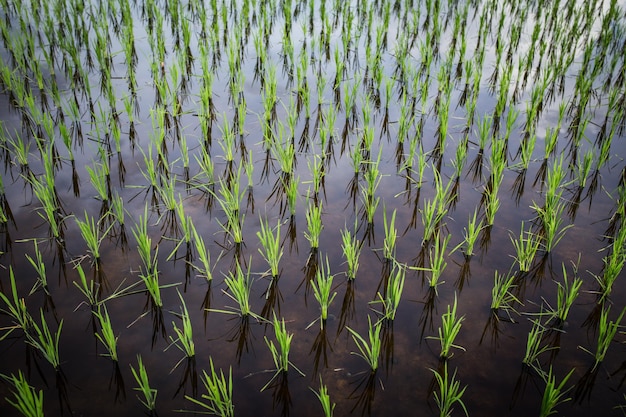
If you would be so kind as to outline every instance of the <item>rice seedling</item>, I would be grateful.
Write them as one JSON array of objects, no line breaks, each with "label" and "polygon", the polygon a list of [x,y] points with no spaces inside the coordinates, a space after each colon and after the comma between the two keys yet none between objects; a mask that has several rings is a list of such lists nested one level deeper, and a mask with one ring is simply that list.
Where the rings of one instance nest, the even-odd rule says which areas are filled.
[{"label": "rice seedling", "polygon": [[596,369],[600,363],[604,361],[606,354],[617,332],[620,327],[620,323],[623,317],[626,312],[626,308],[622,309],[620,315],[613,321],[609,319],[610,306],[606,308],[602,307],[597,329],[597,340],[595,352],[593,352],[579,345],[580,349],[590,354],[594,357],[594,364],[592,370]]},{"label": "rice seedling", "polygon": [[396,248],[397,233],[397,229],[395,227],[396,211],[394,208],[391,219],[388,223],[387,218],[387,213],[384,209],[383,216],[383,221],[385,234],[383,250],[383,258],[385,261],[389,261],[395,258]]},{"label": "rice seedling", "polygon": [[438,174],[437,170],[434,170],[435,176],[435,197],[431,200],[426,200],[424,204],[424,208],[420,211],[422,223],[424,227],[424,233],[422,241],[422,245],[434,238],[441,226],[443,220],[447,213],[447,206],[450,198],[449,191],[452,183],[448,183],[444,189],[442,184],[440,174]]},{"label": "rice seedling", "polygon": [[475,209],[473,213],[472,217],[469,218],[468,223],[463,232],[464,240],[451,251],[451,253],[456,251],[457,249],[462,248],[463,253],[466,259],[470,258],[475,254],[474,249],[475,245],[480,233],[484,226],[482,220],[477,222],[477,210]]},{"label": "rice seedling", "polygon": [[447,265],[445,258],[445,252],[449,241],[452,236],[448,234],[443,238],[440,237],[439,231],[434,235],[432,248],[429,251],[430,266],[426,270],[430,271],[429,286],[436,294],[438,285],[442,284],[445,282],[440,280]]},{"label": "rice seedling", "polygon": [[4,292],[0,292],[0,299],[7,306],[0,311],[8,316],[12,319],[12,325],[1,329],[7,331],[0,337],[0,341],[3,340],[11,334],[14,330],[19,329],[26,333],[30,329],[33,319],[26,308],[25,299],[18,296],[16,282],[12,266],[9,266],[9,274],[11,289],[11,299]]},{"label": "rice seedling", "polygon": [[279,269],[279,263],[283,253],[282,246],[280,240],[280,228],[281,224],[280,219],[274,228],[270,228],[268,220],[260,219],[261,229],[256,233],[262,246],[258,250],[259,252],[268,264],[270,273],[273,279],[278,278],[280,272]]},{"label": "rice seedling", "polygon": [[520,272],[529,272],[536,254],[540,246],[541,242],[540,238],[530,230],[524,230],[524,222],[522,222],[519,238],[514,238],[512,234],[508,235],[514,247],[516,254],[514,257],[518,265]]},{"label": "rice seedling", "polygon": [[60,365],[59,346],[59,342],[64,319],[61,319],[55,333],[51,332],[45,317],[43,309],[40,309],[41,326],[37,322],[33,320],[30,321],[30,330],[26,334],[26,343],[37,349],[48,362],[53,366],[55,370],[59,370]]},{"label": "rice seedling", "polygon": [[525,355],[522,361],[525,365],[535,370],[540,376],[544,373],[541,368],[541,364],[539,361],[539,356],[544,353],[555,348],[548,345],[543,345],[543,335],[547,330],[538,319],[532,319],[532,327],[527,336]]},{"label": "rice seedling", "polygon": [[250,279],[250,269],[244,275],[244,273],[239,262],[236,263],[235,271],[229,271],[224,281],[227,287],[230,292],[223,291],[227,296],[237,303],[237,308],[226,310],[213,310],[219,312],[239,315],[244,318],[251,316],[256,318],[256,315],[252,312],[250,302],[250,297],[252,281]]},{"label": "rice seedling", "polygon": [[565,385],[575,370],[576,369],[571,369],[569,373],[564,377],[558,385],[551,366],[545,378],[546,385],[542,399],[540,413],[540,417],[546,417],[556,413],[555,408],[559,405],[572,399],[566,396],[571,388],[564,390]]},{"label": "rice seedling", "polygon": [[565,323],[569,314],[571,308],[578,295],[583,282],[582,278],[577,275],[577,266],[574,264],[574,272],[575,276],[572,282],[568,281],[567,271],[564,263],[562,264],[563,280],[562,282],[557,282],[557,298],[556,317],[559,324]]},{"label": "rice seedling", "polygon": [[97,319],[101,329],[100,333],[96,332],[95,337],[102,343],[108,352],[105,356],[109,356],[114,362],[118,362],[117,345],[118,337],[114,333],[109,314],[105,304],[98,304],[98,310],[92,310],[92,312]]},{"label": "rice seedling", "polygon": [[516,275],[509,273],[505,275],[504,274],[500,274],[496,270],[494,280],[494,284],[492,288],[492,296],[491,309],[495,312],[502,310],[506,311],[509,317],[511,311],[515,312],[516,311],[513,306],[515,303],[522,304],[520,300],[514,295],[513,290],[516,286],[515,283]]},{"label": "rice seedling", "polygon": [[318,392],[310,388],[318,399],[322,407],[324,413],[324,417],[332,417],[336,404],[331,402],[327,387],[324,384],[320,375],[320,387]]},{"label": "rice seedling", "polygon": [[43,256],[38,246],[37,240],[33,238],[34,248],[34,257],[32,257],[28,254],[25,254],[26,258],[33,267],[37,273],[37,281],[33,286],[29,294],[30,295],[36,292],[39,288],[43,289],[46,294],[49,294],[48,282],[46,270],[46,265],[44,261]]},{"label": "rice seedling", "polygon": [[196,399],[188,395],[184,395],[186,399],[208,411],[206,412],[222,417],[234,417],[234,406],[232,396],[232,368],[229,369],[228,379],[220,369],[219,375],[215,370],[212,358],[209,358],[210,370],[210,374],[203,370],[202,381],[207,393],[201,395],[202,400]]},{"label": "rice seedling", "polygon": [[194,269],[198,272],[198,276],[210,282],[212,280],[213,276],[211,261],[211,255],[202,236],[198,232],[196,228],[192,223],[191,228],[193,236],[193,240],[197,255],[198,255],[199,265],[193,265]]},{"label": "rice seedling", "polygon": [[448,417],[452,415],[453,408],[456,404],[460,405],[467,417],[469,415],[465,405],[461,398],[467,389],[467,385],[461,389],[460,383],[456,378],[456,370],[450,377],[447,368],[447,362],[444,362],[443,371],[443,375],[440,374],[439,371],[429,368],[433,373],[439,387],[439,391],[434,393],[436,403],[440,411],[440,417]]},{"label": "rice seedling", "polygon": [[88,248],[88,252],[92,255],[95,265],[98,267],[100,263],[100,247],[103,239],[107,237],[109,230],[113,227],[110,225],[105,231],[101,231],[101,228],[93,217],[89,217],[86,211],[84,212],[85,221],[76,218],[76,223],[78,226],[82,236]]},{"label": "rice seedling", "polygon": [[264,386],[261,391],[265,390],[277,376],[288,372],[290,365],[301,375],[305,376],[289,359],[289,355],[291,344],[293,337],[293,333],[287,332],[284,319],[279,321],[275,315],[272,322],[277,345],[276,345],[264,335],[265,342],[271,353],[275,367],[275,375]]},{"label": "rice seedling", "polygon": [[143,264],[139,276],[145,285],[148,292],[155,306],[162,307],[161,290],[159,283],[158,258],[158,245],[152,255],[152,239],[148,233],[148,219],[147,206],[144,206],[144,214],[139,216],[139,220],[133,229],[132,233],[136,241],[139,254]]},{"label": "rice seedling", "polygon": [[391,321],[395,319],[397,311],[403,291],[404,287],[406,272],[406,267],[394,260],[393,265],[386,282],[386,286],[383,295],[379,291],[377,294],[378,299],[371,302],[371,304],[375,304],[380,303],[382,306],[382,310],[378,312],[382,318]]},{"label": "rice seedling", "polygon": [[566,203],[561,200],[557,200],[556,202],[549,204],[547,200],[545,207],[539,207],[535,204],[531,207],[537,212],[542,224],[542,242],[544,249],[547,253],[551,253],[556,245],[563,239],[567,230],[574,226],[571,224],[562,226],[563,220],[562,215],[566,207]]},{"label": "rice seedling", "polygon": [[137,356],[138,366],[137,370],[130,364],[131,371],[136,381],[139,386],[133,389],[143,394],[143,398],[138,397],[139,401],[151,412],[154,412],[156,408],[156,402],[157,390],[150,387],[147,371],[140,355]]},{"label": "rice seedling", "polygon": [[[185,302],[179,291],[178,295],[181,302],[181,311],[179,315],[182,323],[182,328],[180,328],[172,321],[172,325],[177,337],[176,339],[170,336],[170,339],[173,345],[174,345],[184,353],[186,358],[193,358],[195,355],[195,345],[193,339],[193,330],[189,313]],[[179,362],[176,366],[181,362]]]},{"label": "rice seedling", "polygon": [[319,246],[319,239],[322,229],[323,231],[322,216],[322,206],[321,201],[318,205],[311,202],[307,210],[306,215],[306,220],[307,224],[308,232],[304,232],[305,237],[309,242],[311,249],[317,249]]},{"label": "rice seedling", "polygon": [[13,373],[9,376],[0,374],[0,376],[15,389],[10,392],[13,394],[13,398],[4,398],[7,402],[17,409],[20,413],[26,417],[44,417],[44,401],[43,390],[38,391],[33,387],[31,387],[20,369],[16,377]]},{"label": "rice seedling", "polygon": [[[357,239],[356,234],[352,234],[347,228],[341,230],[343,256],[346,260],[347,268],[346,275],[349,280],[355,280],[359,265],[359,259],[362,245],[360,241]],[[356,228],[356,220],[355,222],[355,230]]]},{"label": "rice seedling", "polygon": [[455,292],[455,298],[452,307],[448,304],[447,311],[442,316],[442,323],[438,330],[438,337],[428,337],[426,338],[439,340],[441,348],[440,353],[440,358],[447,360],[452,356],[451,349],[454,348],[465,351],[465,348],[459,345],[454,344],[456,338],[461,329],[462,323],[466,317],[464,316],[457,317],[457,298]]},{"label": "rice seedling", "polygon": [[245,215],[240,213],[241,204],[245,195],[245,190],[240,191],[241,183],[241,174],[242,166],[240,165],[238,170],[236,176],[229,180],[219,179],[219,195],[214,195],[219,203],[226,216],[226,223],[218,222],[227,235],[231,237],[236,245],[243,244],[243,233],[242,231]]},{"label": "rice seedling", "polygon": [[380,336],[382,328],[382,323],[380,320],[373,325],[369,314],[368,317],[368,341],[357,332],[350,327],[346,327],[350,333],[359,351],[351,353],[356,355],[364,359],[370,367],[372,373],[376,372],[379,365],[379,361],[382,345],[382,341]]},{"label": "rice seedling", "polygon": [[[311,284],[315,298],[318,302],[320,306],[320,315],[319,319],[321,328],[324,328],[328,315],[328,309],[335,297],[337,293],[332,291],[332,287],[334,275],[331,274],[328,256],[326,256],[326,267],[323,262],[316,270],[315,280],[311,281]],[[310,327],[316,320],[307,327]]]}]

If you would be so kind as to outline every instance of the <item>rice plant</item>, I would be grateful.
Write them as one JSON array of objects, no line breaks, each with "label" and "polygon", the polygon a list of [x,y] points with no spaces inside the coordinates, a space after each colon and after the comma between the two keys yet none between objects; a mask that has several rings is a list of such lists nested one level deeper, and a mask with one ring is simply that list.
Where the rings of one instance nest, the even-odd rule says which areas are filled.
[{"label": "rice plant", "polygon": [[214,310],[230,314],[237,314],[245,318],[251,316],[256,317],[256,315],[252,312],[250,302],[250,295],[252,282],[250,279],[250,271],[249,269],[245,275],[238,261],[236,264],[235,272],[231,271],[230,270],[224,281],[229,291],[224,293],[230,298],[237,303],[237,308],[230,310]]},{"label": "rice plant", "polygon": [[461,247],[466,260],[470,258],[475,254],[474,249],[475,245],[482,230],[484,226],[482,220],[478,221],[477,217],[478,215],[477,210],[474,210],[472,217],[469,218],[468,223],[463,232],[464,237],[463,241],[450,252],[454,252]]},{"label": "rice plant", "polygon": [[279,262],[283,255],[283,251],[280,239],[280,228],[281,224],[280,219],[275,228],[270,228],[269,223],[267,220],[260,219],[260,223],[261,229],[256,232],[258,238],[261,244],[261,248],[258,249],[259,252],[266,261],[270,267],[269,271],[273,279],[274,278],[278,278],[279,274]]},{"label": "rice plant", "polygon": [[395,258],[395,253],[397,237],[397,229],[395,228],[396,210],[393,211],[390,222],[387,221],[387,213],[384,209],[383,216],[383,222],[385,234],[383,250],[383,260],[389,261]]},{"label": "rice plant", "polygon": [[84,215],[84,221],[76,218],[76,222],[83,238],[88,247],[88,251],[94,259],[94,263],[97,267],[100,262],[100,246],[103,240],[107,235],[112,226],[111,224],[106,230],[102,231],[101,228],[95,218],[89,216],[85,210]]},{"label": "rice plant", "polygon": [[9,274],[11,289],[11,299],[2,291],[0,294],[0,299],[6,305],[0,311],[10,317],[12,321],[11,325],[1,329],[7,331],[0,337],[0,341],[3,340],[15,330],[20,329],[26,333],[32,325],[33,319],[27,309],[24,297],[20,298],[17,291],[17,287],[15,277],[12,266],[9,266]]},{"label": "rice plant", "polygon": [[206,412],[222,417],[234,417],[234,406],[232,398],[233,395],[232,390],[233,386],[232,379],[232,369],[229,369],[228,377],[227,379],[222,370],[218,374],[215,370],[212,358],[210,356],[209,360],[210,370],[210,375],[204,370],[202,376],[202,382],[206,390],[206,394],[201,394],[201,400],[196,399],[188,395],[184,395],[186,399],[208,411]]},{"label": "rice plant", "polygon": [[133,389],[143,394],[142,398],[138,396],[139,401],[151,412],[154,412],[156,408],[156,402],[157,390],[150,387],[147,371],[140,355],[137,356],[138,366],[137,370],[130,364],[132,374],[139,386]]},{"label": "rice plant", "polygon": [[524,230],[524,222],[521,222],[521,229],[519,237],[515,239],[510,233],[509,237],[514,247],[516,254],[515,259],[521,272],[526,272],[530,271],[533,261],[541,243],[541,241],[538,236],[528,229],[528,231]]},{"label": "rice plant", "polygon": [[462,398],[467,386],[461,388],[460,382],[456,378],[456,371],[450,376],[448,372],[447,362],[444,362],[443,375],[442,375],[436,370],[429,368],[434,374],[439,390],[434,392],[435,400],[440,412],[440,417],[451,417],[455,404],[460,406],[468,417],[469,415]]},{"label": "rice plant", "polygon": [[543,372],[541,368],[541,364],[539,361],[539,356],[544,353],[554,348],[543,344],[543,335],[547,330],[538,319],[532,319],[532,327],[527,336],[525,354],[522,362],[527,366],[534,369],[538,374],[543,375]]},{"label": "rice plant", "polygon": [[323,228],[322,219],[322,203],[316,204],[311,202],[307,210],[306,215],[306,220],[307,224],[308,232],[304,232],[305,237],[309,242],[311,249],[317,249],[319,246],[319,239],[321,232]]},{"label": "rice plant", "polygon": [[320,387],[318,392],[310,388],[318,399],[322,407],[324,413],[324,417],[332,417],[336,404],[331,402],[327,387],[324,384],[320,375]]},{"label": "rice plant", "polygon": [[99,304],[97,311],[92,309],[92,312],[97,319],[101,329],[100,333],[96,332],[95,336],[103,345],[106,349],[108,353],[104,356],[109,356],[114,362],[118,362],[117,346],[118,336],[115,335],[108,312],[105,304]]},{"label": "rice plant", "polygon": [[546,417],[556,413],[555,408],[559,405],[572,399],[566,396],[568,392],[571,388],[564,390],[565,385],[575,370],[576,369],[571,369],[569,373],[557,384],[556,378],[552,370],[551,366],[545,378],[546,385],[542,399],[540,413],[540,417]]},{"label": "rice plant", "polygon": [[44,417],[44,401],[43,390],[38,391],[33,387],[31,387],[20,369],[16,377],[13,373],[9,376],[0,374],[0,376],[10,384],[15,389],[10,392],[13,394],[13,398],[4,398],[7,402],[17,409],[20,413],[26,417]]},{"label": "rice plant", "polygon": [[448,234],[443,238],[441,238],[438,231],[434,236],[432,248],[429,251],[429,255],[430,263],[429,268],[425,268],[430,272],[429,287],[436,292],[439,285],[444,283],[441,278],[447,265],[445,258],[445,252],[449,241],[452,236]]},{"label": "rice plant", "polygon": [[334,276],[330,272],[330,265],[328,259],[328,255],[326,258],[325,267],[323,262],[317,269],[316,272],[315,280],[311,281],[311,284],[315,298],[318,302],[320,307],[320,324],[322,328],[324,328],[328,315],[328,309],[335,297],[337,293],[332,291],[333,280]]},{"label": "rice plant", "polygon": [[569,281],[565,264],[562,264],[563,280],[562,282],[557,282],[557,298],[556,317],[560,324],[565,323],[569,314],[569,312],[580,291],[583,281],[577,274],[577,267],[574,268],[575,277],[572,282]]},{"label": "rice plant", "polygon": [[494,280],[494,284],[492,288],[492,298],[491,307],[492,311],[505,310],[510,318],[510,312],[515,310],[513,306],[515,303],[522,304],[518,298],[514,295],[513,290],[516,287],[515,282],[516,275],[511,273],[505,274],[500,274],[496,270]]},{"label": "rice plant", "polygon": [[620,327],[620,323],[623,317],[626,312],[626,308],[622,309],[620,315],[613,321],[609,319],[610,306],[606,308],[603,307],[601,311],[597,329],[597,340],[595,352],[592,352],[581,346],[578,347],[594,357],[594,364],[592,369],[595,370],[599,364],[603,361],[610,346],[617,332]]},{"label": "rice plant", "polygon": [[193,330],[189,313],[186,304],[182,295],[178,291],[178,295],[181,302],[181,311],[179,315],[181,320],[182,328],[178,327],[175,322],[172,322],[173,329],[176,334],[177,338],[175,339],[170,336],[170,339],[173,345],[174,345],[184,353],[186,358],[193,358],[195,355],[195,345],[193,339]]},{"label": "rice plant", "polygon": [[288,372],[290,364],[299,374],[304,375],[289,359],[289,355],[293,334],[287,332],[284,319],[283,318],[280,322],[275,315],[272,322],[277,345],[276,345],[264,335],[265,342],[270,350],[275,366],[275,374],[261,390],[264,391],[279,374]]},{"label": "rice plant", "polygon": [[[343,256],[346,260],[347,268],[346,275],[349,280],[355,280],[359,265],[359,259],[362,245],[360,241],[357,239],[356,234],[352,234],[347,228],[341,230]],[[356,227],[356,221],[355,223],[355,229]]]},{"label": "rice plant", "polygon": [[372,301],[373,304],[380,304],[382,309],[379,313],[383,319],[394,321],[396,314],[404,288],[406,273],[406,267],[394,260],[393,265],[386,283],[386,287],[382,295],[379,291],[377,294],[377,300]]},{"label": "rice plant", "polygon": [[441,325],[438,329],[438,337],[429,337],[427,338],[439,340],[441,348],[440,351],[440,358],[444,359],[448,359],[452,356],[451,351],[452,348],[463,350],[466,350],[462,346],[454,344],[456,338],[461,329],[462,323],[466,317],[464,316],[457,317],[457,298],[455,292],[455,298],[452,307],[448,304],[446,313],[443,314],[441,319],[442,321]]},{"label": "rice plant", "polygon": [[357,332],[351,328],[347,327],[359,351],[357,352],[350,352],[364,359],[370,367],[372,373],[376,372],[378,368],[380,355],[382,346],[382,342],[381,337],[382,323],[380,320],[373,325],[371,319],[368,314],[368,329],[367,340]]},{"label": "rice plant", "polygon": [[26,334],[26,343],[27,343],[39,351],[46,360],[53,366],[56,371],[60,367],[59,344],[63,324],[63,320],[60,320],[56,332],[51,332],[45,317],[43,309],[40,309],[41,326],[37,322],[32,319],[30,323],[30,330]]},{"label": "rice plant", "polygon": [[43,289],[46,294],[49,294],[48,282],[46,270],[46,265],[44,261],[43,256],[40,250],[36,239],[33,239],[34,247],[34,258],[29,255],[30,254],[25,254],[26,258],[33,267],[37,273],[37,280],[30,292],[29,296],[36,292],[39,288]]}]

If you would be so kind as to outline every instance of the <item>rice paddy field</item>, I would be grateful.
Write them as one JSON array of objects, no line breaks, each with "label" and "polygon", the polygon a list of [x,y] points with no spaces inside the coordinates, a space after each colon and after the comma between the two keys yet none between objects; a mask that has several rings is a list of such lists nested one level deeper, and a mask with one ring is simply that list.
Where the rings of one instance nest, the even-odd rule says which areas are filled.
[{"label": "rice paddy field", "polygon": [[626,410],[625,302],[626,220],[626,6],[622,0],[375,0],[107,0],[0,0],[0,415],[163,416],[205,413],[221,416],[441,416],[622,415]]}]

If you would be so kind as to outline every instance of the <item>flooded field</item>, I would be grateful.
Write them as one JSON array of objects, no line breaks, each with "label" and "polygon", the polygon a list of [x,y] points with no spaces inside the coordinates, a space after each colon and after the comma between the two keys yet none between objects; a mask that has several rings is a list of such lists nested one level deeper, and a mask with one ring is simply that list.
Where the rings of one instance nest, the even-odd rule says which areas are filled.
[{"label": "flooded field", "polygon": [[205,413],[222,416],[467,415],[473,416],[622,415],[626,406],[624,340],[626,233],[625,113],[626,109],[626,6],[623,1],[408,0],[388,1],[195,0],[23,1],[0,0],[0,154],[3,164],[0,186],[0,415],[166,416]]}]

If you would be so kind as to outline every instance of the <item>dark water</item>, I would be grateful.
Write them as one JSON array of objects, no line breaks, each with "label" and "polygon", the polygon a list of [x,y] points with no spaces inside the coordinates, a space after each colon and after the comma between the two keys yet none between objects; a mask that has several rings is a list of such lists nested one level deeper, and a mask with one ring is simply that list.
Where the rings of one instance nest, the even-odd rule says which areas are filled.
[{"label": "dark water", "polygon": [[[582,349],[596,351],[597,284],[612,238],[607,235],[618,204],[624,133],[617,128],[605,162],[596,167],[601,145],[595,140],[603,125],[624,125],[609,96],[624,98],[625,86],[618,73],[624,68],[624,10],[620,1],[613,16],[608,1],[574,5],[572,16],[543,2],[408,2],[219,2],[216,15],[211,3],[193,2],[129,2],[137,59],[135,95],[126,75],[130,66],[123,51],[123,2],[53,2],[4,2],[0,8],[6,35],[2,47],[3,63],[35,98],[35,107],[54,118],[54,139],[39,131],[37,115],[16,100],[15,84],[4,84],[0,102],[4,135],[4,192],[13,217],[2,226],[1,287],[10,295],[9,265],[15,273],[18,291],[37,323],[42,309],[53,331],[63,321],[59,350],[61,362],[58,372],[16,330],[0,342],[2,375],[23,371],[31,385],[44,393],[45,415],[138,415],[144,411],[131,370],[140,354],[157,395],[157,414],[163,416],[198,410],[185,396],[202,398],[202,370],[209,370],[209,358],[222,370],[232,369],[235,415],[322,415],[321,408],[311,388],[318,390],[320,375],[336,405],[335,415],[437,415],[432,369],[441,368],[437,331],[447,307],[458,298],[458,312],[464,319],[448,369],[467,387],[462,399],[470,415],[538,415],[545,383],[538,373],[522,365],[531,318],[549,322],[538,313],[555,304],[564,263],[572,280],[574,262],[584,283],[562,329],[549,331],[543,344],[554,348],[539,356],[543,372],[553,367],[558,381],[575,368],[567,384],[569,401],[557,407],[563,415],[619,415],[624,399],[624,336],[618,332],[604,360],[593,372],[594,358]],[[385,273],[383,212],[397,210],[397,261],[411,267],[428,267],[429,246],[422,246],[424,229],[420,213],[435,196],[437,171],[444,185],[455,182],[454,157],[464,138],[468,115],[461,100],[469,64],[477,71],[477,57],[484,44],[474,123],[467,133],[468,151],[453,203],[442,221],[441,236],[451,235],[437,297],[429,297],[428,272],[408,269],[402,299],[394,323],[385,322],[381,368],[372,376],[346,327],[365,335]],[[560,188],[568,209],[562,215],[565,236],[549,255],[540,249],[531,272],[517,280],[514,322],[493,320],[490,309],[494,272],[516,271],[511,235],[518,236],[521,223],[537,226],[534,205],[543,205],[546,189],[541,179],[546,129],[557,127],[560,102],[566,106],[556,149],[547,159],[548,170],[562,157],[566,174]],[[244,171],[241,176],[244,245],[239,254],[220,226],[226,219],[218,204],[196,186],[204,180],[197,161],[206,142],[199,117],[207,116],[200,97],[203,73],[200,48],[206,45],[215,115],[210,150],[217,179],[228,174],[223,149],[223,120],[234,127],[237,100],[246,99],[245,134],[236,134],[235,172],[251,152],[254,169],[250,188]],[[281,122],[289,139],[288,112],[296,106],[300,55],[304,53],[311,100],[309,121],[302,108],[294,125],[295,175],[300,175],[293,239],[286,233],[290,218],[285,197],[272,191],[281,178],[280,165],[263,145],[263,73],[256,70],[259,60],[255,40],[266,53],[265,67],[276,66],[276,133]],[[126,295],[105,302],[118,338],[119,364],[114,365],[95,336],[92,312],[74,283],[79,277],[73,266],[80,261],[88,277],[103,285],[103,297],[139,281],[140,260],[132,231],[147,204],[152,245],[158,246],[158,270],[162,289],[163,309],[152,310],[142,283]],[[174,259],[167,259],[181,236],[158,195],[154,202],[145,177],[147,154],[161,131],[150,116],[157,109],[166,109],[170,124],[165,132],[166,160],[176,193],[209,248],[214,266],[212,283],[197,277],[184,260],[184,243]],[[282,317],[294,335],[289,359],[305,376],[293,370],[260,393],[272,376],[273,360],[264,338],[274,339],[271,325],[209,310],[234,307],[223,278],[240,261],[252,276],[251,311]],[[325,328],[313,323],[320,311],[306,277],[310,256],[305,215],[312,189],[310,164],[325,154],[325,177],[318,198],[324,209],[318,256],[328,256],[336,293]],[[53,179],[63,211],[64,236],[61,245],[49,238],[49,228],[10,141],[18,137],[29,144],[29,169],[37,179],[45,172],[36,137],[55,145],[60,157]],[[86,170],[109,165],[111,189],[125,202],[127,245],[116,223],[102,240],[100,268],[96,271],[74,218],[99,217],[103,208]],[[475,255],[468,261],[457,247],[472,212],[485,213],[481,200],[491,172],[491,137],[504,137],[508,112],[520,112],[507,140],[506,164],[498,194],[500,204],[493,226],[481,232]],[[532,90],[563,55],[572,59],[550,82],[536,126],[537,143],[524,177],[518,168]],[[267,266],[257,249],[260,218],[282,223],[283,254],[276,298],[267,297]],[[479,176],[472,165],[481,155],[477,122],[497,111],[500,81],[507,66],[513,68],[498,132],[491,128]],[[182,294],[191,316],[197,356],[189,362],[173,343],[181,303],[176,290]],[[381,180],[375,194],[380,200],[371,229],[362,215],[364,173],[380,154]],[[340,231],[345,227],[352,231],[355,220],[362,251],[356,281],[346,281]],[[448,132],[444,146],[437,148],[439,119],[436,110],[447,57],[451,60]],[[582,74],[591,79],[591,98],[580,114],[589,120],[579,145],[571,145]],[[112,102],[101,85],[101,65],[96,58],[97,30],[109,35]],[[77,184],[58,125],[72,126],[69,105],[76,98],[82,137],[72,138]],[[366,128],[373,128],[373,149],[360,170],[355,196],[350,194],[354,174],[350,154],[359,147]],[[37,274],[24,255],[34,256],[33,238],[44,255],[50,294],[32,290]],[[403,168],[413,139],[427,155],[423,182]],[[231,97],[228,50],[234,43],[243,81],[241,95]],[[574,166],[587,150],[594,150],[594,163],[579,197]],[[625,306],[621,272],[607,301],[613,321]],[[62,40],[75,42],[90,93],[74,79],[74,63]],[[330,106],[338,106],[331,142],[322,150],[321,139]],[[523,70],[536,21],[540,36],[525,87]],[[596,76],[589,75],[602,57],[600,35],[608,15],[612,35]],[[356,123],[346,115],[343,98],[355,85]],[[434,36],[435,60],[423,73],[423,50]],[[163,67],[150,42],[161,34],[166,49]],[[158,103],[155,83],[167,81],[166,105]],[[396,70],[402,43],[408,44],[405,73]],[[189,47],[193,59],[188,68],[183,26],[189,24],[191,36]],[[32,64],[38,60],[45,84],[43,100]],[[133,126],[123,103],[124,96],[136,100]],[[398,137],[403,113],[412,118],[406,138]],[[335,92],[336,49],[345,68]],[[521,27],[520,43],[507,55],[514,27]],[[341,44],[352,14],[352,38],[347,50]],[[1,415],[17,415],[5,399],[0,404]],[[188,181],[180,147],[189,149]],[[0,398],[11,397],[12,386],[0,384]],[[121,131],[118,154],[112,127],[117,122]],[[294,58],[287,53],[284,31],[289,31]],[[54,78],[44,56],[54,51]],[[58,84],[60,109],[53,99],[52,84]],[[581,20],[577,39],[569,30],[577,19]],[[33,57],[26,46],[26,36],[34,36]],[[31,65],[24,69],[15,51],[20,51]],[[385,84],[389,81],[392,93],[386,109]],[[465,56],[459,60],[462,32],[466,42]],[[13,321],[3,314],[0,327],[10,327]],[[371,109],[370,123],[365,126],[363,108]],[[585,48],[591,44],[591,60],[585,65]],[[293,18],[287,29],[283,6]],[[380,68],[381,85],[375,86],[376,68]],[[523,187],[515,188],[517,177],[526,179]],[[497,45],[504,49],[497,67]],[[321,77],[327,86],[318,94]]]}]

